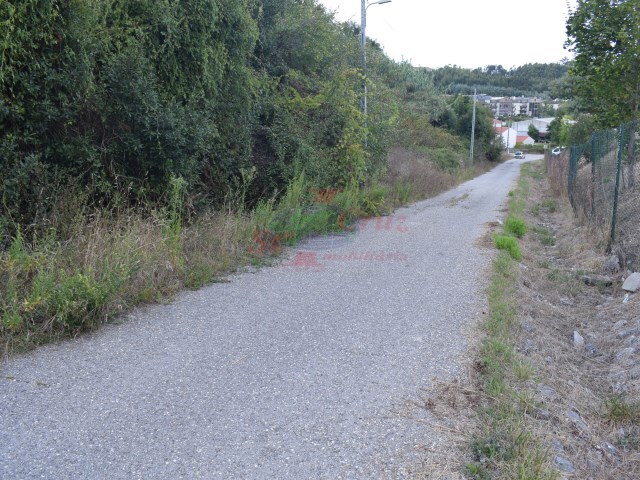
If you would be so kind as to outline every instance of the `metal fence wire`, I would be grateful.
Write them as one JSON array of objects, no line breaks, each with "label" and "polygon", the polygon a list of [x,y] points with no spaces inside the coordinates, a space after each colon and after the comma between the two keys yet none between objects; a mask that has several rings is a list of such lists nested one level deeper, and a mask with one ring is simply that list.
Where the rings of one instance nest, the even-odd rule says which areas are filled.
[{"label": "metal fence wire", "polygon": [[580,218],[592,226],[594,230],[606,243],[608,252],[614,249],[623,254],[625,258],[635,264],[640,258],[640,188],[638,184],[640,166],[637,160],[640,141],[639,120],[622,124],[619,128],[594,132],[587,143],[573,145],[558,155],[547,152],[545,156],[546,166],[552,191],[557,195],[567,195],[575,213]]}]

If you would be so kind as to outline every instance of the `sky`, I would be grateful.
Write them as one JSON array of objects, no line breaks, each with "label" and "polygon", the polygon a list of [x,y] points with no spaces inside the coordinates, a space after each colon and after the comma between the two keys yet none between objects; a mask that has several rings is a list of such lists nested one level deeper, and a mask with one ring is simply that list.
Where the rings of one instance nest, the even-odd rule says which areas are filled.
[{"label": "sky", "polygon": [[[405,60],[416,66],[435,68],[450,65],[473,68],[500,63],[506,69],[530,63],[547,63],[558,62],[564,58],[571,58],[572,54],[563,48],[566,37],[565,27],[569,9],[575,7],[577,0],[392,0],[391,3],[370,6],[367,11],[367,37],[376,40],[390,57],[398,61]],[[360,23],[361,0],[317,0],[329,10],[335,12],[337,20]]]}]

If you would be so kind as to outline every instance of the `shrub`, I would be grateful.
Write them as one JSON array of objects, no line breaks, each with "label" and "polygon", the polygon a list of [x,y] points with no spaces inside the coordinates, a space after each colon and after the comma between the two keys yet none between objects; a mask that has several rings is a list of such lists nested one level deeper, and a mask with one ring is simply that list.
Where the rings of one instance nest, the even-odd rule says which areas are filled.
[{"label": "shrub", "polygon": [[398,182],[393,186],[395,200],[401,205],[405,205],[409,203],[413,197],[413,185],[409,183],[403,182]]},{"label": "shrub", "polygon": [[438,148],[436,149],[425,149],[425,152],[432,162],[444,171],[450,172],[459,169],[461,165],[460,156],[457,152],[449,148]]}]

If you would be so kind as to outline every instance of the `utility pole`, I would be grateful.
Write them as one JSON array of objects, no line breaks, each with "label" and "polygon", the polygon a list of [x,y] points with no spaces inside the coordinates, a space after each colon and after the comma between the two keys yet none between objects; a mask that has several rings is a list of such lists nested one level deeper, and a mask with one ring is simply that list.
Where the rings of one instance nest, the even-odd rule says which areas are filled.
[{"label": "utility pole", "polygon": [[364,93],[362,105],[364,117],[365,135],[365,150],[367,147],[367,131],[366,133],[367,125],[367,77],[366,54],[366,10],[372,5],[389,3],[393,0],[379,0],[367,4],[366,0],[361,0],[361,51],[362,57],[363,79],[363,93]]},{"label": "utility pole", "polygon": [[474,87],[473,106],[472,121],[471,132],[471,136],[470,159],[470,163],[473,164],[474,152],[475,133],[476,113],[476,105],[477,89]]},{"label": "utility pole", "polygon": [[362,57],[363,79],[363,91],[364,93],[362,105],[363,109],[363,113],[365,117],[365,121],[366,123],[367,107],[367,82],[366,77],[367,73],[366,66],[366,8],[367,10],[366,0],[361,0],[361,53]]}]

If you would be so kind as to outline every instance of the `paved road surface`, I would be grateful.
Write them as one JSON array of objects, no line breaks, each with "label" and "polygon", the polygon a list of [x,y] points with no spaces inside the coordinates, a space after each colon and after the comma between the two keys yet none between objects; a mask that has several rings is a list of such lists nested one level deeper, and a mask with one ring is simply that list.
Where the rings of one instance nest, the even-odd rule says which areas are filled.
[{"label": "paved road surface", "polygon": [[474,245],[485,229],[485,223],[503,215],[498,211],[518,174],[520,161],[509,161],[489,173],[436,198],[396,212],[394,216],[362,223],[354,236],[313,239],[289,253],[279,266],[232,277],[230,283],[214,285],[180,295],[175,303],[136,310],[129,320],[71,342],[45,347],[0,366],[0,478],[93,479],[340,479],[404,478],[437,436],[414,419],[422,413],[406,406],[433,377],[447,378],[455,374],[467,343],[463,332],[475,321],[481,306],[490,254]]}]

